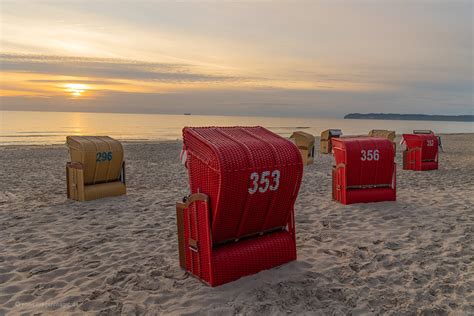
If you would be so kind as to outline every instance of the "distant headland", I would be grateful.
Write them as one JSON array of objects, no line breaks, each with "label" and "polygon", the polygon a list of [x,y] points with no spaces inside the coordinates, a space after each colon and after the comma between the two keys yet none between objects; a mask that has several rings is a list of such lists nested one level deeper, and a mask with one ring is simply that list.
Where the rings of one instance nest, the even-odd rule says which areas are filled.
[{"label": "distant headland", "polygon": [[389,120],[410,120],[433,121],[449,121],[470,122],[474,122],[474,115],[436,115],[414,114],[404,114],[382,113],[369,113],[365,114],[359,113],[351,113],[344,116],[344,119],[366,119]]}]

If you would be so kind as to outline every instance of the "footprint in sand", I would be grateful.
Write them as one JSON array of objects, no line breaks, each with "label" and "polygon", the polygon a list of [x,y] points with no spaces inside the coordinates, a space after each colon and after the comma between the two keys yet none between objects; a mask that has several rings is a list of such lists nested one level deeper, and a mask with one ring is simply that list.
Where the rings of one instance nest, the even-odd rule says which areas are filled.
[{"label": "footprint in sand", "polygon": [[317,251],[320,252],[321,252],[326,254],[335,256],[340,257],[342,257],[346,255],[346,253],[342,251],[330,249],[321,249]]}]

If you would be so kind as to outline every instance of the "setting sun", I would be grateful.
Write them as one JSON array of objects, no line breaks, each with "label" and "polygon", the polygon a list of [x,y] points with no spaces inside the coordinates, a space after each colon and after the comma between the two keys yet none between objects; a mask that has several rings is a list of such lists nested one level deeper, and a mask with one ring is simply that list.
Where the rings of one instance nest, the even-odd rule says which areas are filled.
[{"label": "setting sun", "polygon": [[88,86],[84,84],[71,83],[63,85],[66,87],[66,91],[70,93],[73,97],[78,97],[82,96],[84,92],[88,90],[89,88]]}]

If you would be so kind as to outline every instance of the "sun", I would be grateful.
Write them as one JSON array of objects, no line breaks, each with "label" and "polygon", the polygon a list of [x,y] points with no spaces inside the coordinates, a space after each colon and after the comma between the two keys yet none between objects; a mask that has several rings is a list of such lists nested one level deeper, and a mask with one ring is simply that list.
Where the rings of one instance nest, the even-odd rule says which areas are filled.
[{"label": "sun", "polygon": [[72,83],[69,83],[64,85],[64,88],[65,86],[67,92],[68,92],[74,97],[81,97],[89,88],[90,87],[84,84]]}]

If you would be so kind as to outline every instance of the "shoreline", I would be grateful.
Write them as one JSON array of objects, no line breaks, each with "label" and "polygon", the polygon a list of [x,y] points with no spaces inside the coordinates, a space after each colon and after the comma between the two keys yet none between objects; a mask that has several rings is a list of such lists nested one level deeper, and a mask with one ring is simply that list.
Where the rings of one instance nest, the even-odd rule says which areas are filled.
[{"label": "shoreline", "polygon": [[[162,144],[169,144],[182,143],[182,139],[170,140],[122,140],[119,138],[115,138],[125,145],[138,144],[147,144],[151,145]],[[0,149],[5,148],[29,147],[34,148],[48,148],[61,147],[65,146],[65,139],[63,144],[59,143],[51,144],[0,144]],[[447,136],[474,135],[474,132],[467,132],[463,133],[437,133],[436,136]],[[343,135],[343,137],[348,137],[357,136],[355,137],[364,136],[368,135],[363,134],[358,135],[354,134],[355,135]],[[320,135],[315,135],[316,141],[320,140]],[[396,134],[398,140],[403,134]]]}]

